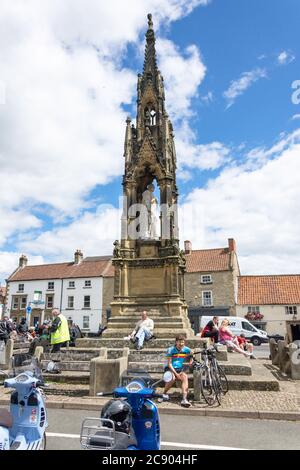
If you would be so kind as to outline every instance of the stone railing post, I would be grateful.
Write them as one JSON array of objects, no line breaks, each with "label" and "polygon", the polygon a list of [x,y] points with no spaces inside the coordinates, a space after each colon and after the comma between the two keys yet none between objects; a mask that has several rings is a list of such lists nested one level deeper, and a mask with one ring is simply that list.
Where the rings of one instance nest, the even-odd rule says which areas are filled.
[{"label": "stone railing post", "polygon": [[124,348],[122,357],[115,359],[107,359],[107,348],[101,348],[100,356],[91,360],[90,365],[90,396],[94,396],[100,392],[106,393],[111,391],[118,386],[120,377],[123,372],[127,370],[128,366],[128,362],[129,348]]},{"label": "stone railing post", "polygon": [[269,344],[271,359],[273,365],[279,365],[279,356],[278,345],[274,338],[271,338]]},{"label": "stone railing post", "polygon": [[291,363],[291,378],[294,380],[300,380],[300,349],[296,344],[292,343],[288,346],[289,351],[289,355]]}]

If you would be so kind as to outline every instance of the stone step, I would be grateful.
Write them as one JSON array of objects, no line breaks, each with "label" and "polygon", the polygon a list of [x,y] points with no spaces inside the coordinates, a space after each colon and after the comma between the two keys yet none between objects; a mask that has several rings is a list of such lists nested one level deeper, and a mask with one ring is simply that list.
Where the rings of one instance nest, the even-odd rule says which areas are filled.
[{"label": "stone step", "polygon": [[[105,347],[115,349],[120,349],[125,347],[129,347],[131,349],[135,349],[134,344],[130,341],[123,340],[123,338],[108,338],[103,337],[99,338],[82,338],[77,340],[76,343],[77,348],[98,348]],[[166,349],[174,344],[176,334],[173,334],[173,336],[169,338],[160,338],[147,342],[146,345],[147,349]],[[198,348],[203,348],[204,343],[208,343],[206,340],[199,337],[193,338],[187,338],[185,345],[193,349]]]},{"label": "stone step", "polygon": [[[155,332],[154,333],[157,338],[169,338],[174,339],[175,336],[180,334],[186,337],[188,335],[181,329],[165,329],[155,328]],[[104,339],[109,338],[122,338],[127,337],[130,332],[131,331],[127,328],[118,329],[118,330],[109,328],[102,334],[102,338]]]},{"label": "stone step", "polygon": [[74,348],[66,349],[62,348],[60,353],[43,353],[42,360],[65,361],[90,361],[91,359],[100,355],[100,348]]},{"label": "stone step", "polygon": [[[156,322],[171,323],[181,322],[184,320],[180,317],[168,317],[162,316],[158,315],[160,316],[151,317],[152,320]],[[135,322],[134,324],[138,323],[135,317],[134,320],[131,316],[127,316],[123,315],[125,316],[111,317],[109,320],[109,324],[116,323],[120,323]]]},{"label": "stone step", "polygon": [[14,341],[13,345],[13,349],[15,350],[22,349],[26,349],[30,347],[30,342],[28,341]]},{"label": "stone step", "polygon": [[57,374],[43,373],[43,377],[46,383],[58,383],[79,384],[89,384],[89,379],[90,375],[88,372],[74,371],[64,371],[62,372]]},{"label": "stone step", "polygon": [[[166,361],[157,361],[139,362],[129,361],[128,369],[139,370],[145,371],[151,374],[154,373],[159,373],[163,374],[164,368],[166,364]],[[220,366],[224,369],[226,375],[243,376],[251,376],[252,372],[251,365],[243,362],[239,363],[231,363],[231,364],[227,362],[219,361]]]},{"label": "stone step", "polygon": [[[124,322],[119,322],[109,323],[108,326],[107,330],[105,330],[105,335],[107,331],[120,329],[121,330],[126,329],[127,332],[131,332],[135,327],[136,326],[136,322],[128,321]],[[155,321],[154,325],[155,329],[155,331],[162,329],[180,330],[184,328],[184,326],[183,322],[167,322]]]},{"label": "stone step", "polygon": [[[59,368],[59,370],[64,371],[73,371],[90,372],[90,360],[85,361],[71,360],[69,361],[58,361],[57,364]],[[47,366],[50,361],[48,360],[42,360],[42,367],[44,371],[47,367]]]},{"label": "stone step", "polygon": [[59,396],[80,397],[85,397],[89,396],[89,384],[78,384],[56,383],[50,383],[48,388],[43,389],[46,395],[55,396]]}]

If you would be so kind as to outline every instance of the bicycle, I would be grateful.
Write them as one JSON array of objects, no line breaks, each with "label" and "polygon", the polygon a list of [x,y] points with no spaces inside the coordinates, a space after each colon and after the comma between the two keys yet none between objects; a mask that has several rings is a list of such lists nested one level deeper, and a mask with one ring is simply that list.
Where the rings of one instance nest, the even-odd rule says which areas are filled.
[{"label": "bicycle", "polygon": [[218,363],[216,357],[216,348],[210,349],[205,348],[199,351],[204,362],[199,362],[193,354],[193,370],[199,371],[200,375],[200,392],[206,402],[209,406],[213,406],[217,400],[219,406],[221,403],[221,397],[228,392],[228,381],[225,373],[222,367]]}]

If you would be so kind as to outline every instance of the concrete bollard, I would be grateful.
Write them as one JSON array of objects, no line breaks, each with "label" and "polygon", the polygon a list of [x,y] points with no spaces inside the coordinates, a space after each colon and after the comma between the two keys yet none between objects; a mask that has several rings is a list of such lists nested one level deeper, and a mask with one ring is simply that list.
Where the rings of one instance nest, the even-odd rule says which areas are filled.
[{"label": "concrete bollard", "polygon": [[5,357],[5,364],[6,368],[9,368],[10,366],[12,355],[13,357],[14,342],[12,339],[8,339],[6,344]]},{"label": "concrete bollard", "polygon": [[284,373],[289,374],[290,372],[290,359],[287,345],[285,341],[279,340],[278,343],[279,364],[280,370]]},{"label": "concrete bollard", "polygon": [[36,346],[33,356],[34,357],[36,358],[39,363],[40,363],[41,359],[42,354],[43,356],[44,348],[41,346]]},{"label": "concrete bollard", "polygon": [[275,339],[273,338],[271,338],[269,344],[271,359],[273,365],[279,365],[279,356],[278,345]]},{"label": "concrete bollard", "polygon": [[298,348],[296,344],[292,343],[288,346],[290,360],[291,362],[291,378],[294,380],[300,380],[300,348]]},{"label": "concrete bollard", "polygon": [[[128,362],[129,348],[124,348],[126,351],[123,350],[123,356],[119,358],[115,359],[107,359],[107,348],[102,348],[101,347],[103,355],[98,357],[91,360],[90,365],[90,389],[89,396],[95,396],[98,392],[102,392],[106,393],[111,391],[118,386],[120,377],[123,372],[127,370],[128,366]],[[106,353],[104,350],[106,349]]]},{"label": "concrete bollard", "polygon": [[193,378],[194,396],[194,401],[196,402],[200,402],[201,400],[201,374],[199,370],[194,370],[193,374]]}]

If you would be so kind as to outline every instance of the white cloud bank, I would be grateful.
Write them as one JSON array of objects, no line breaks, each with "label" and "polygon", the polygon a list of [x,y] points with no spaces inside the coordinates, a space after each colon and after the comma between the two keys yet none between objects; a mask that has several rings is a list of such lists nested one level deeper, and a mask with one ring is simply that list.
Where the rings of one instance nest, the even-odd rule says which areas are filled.
[{"label": "white cloud bank", "polygon": [[[42,0],[14,0],[2,0],[0,13],[1,75],[0,136],[1,199],[0,221],[0,247],[13,238],[19,241],[16,248],[37,229],[42,229],[43,215],[47,215],[54,222],[70,216],[74,224],[82,219],[82,212],[95,204],[88,197],[91,190],[97,185],[104,185],[123,172],[122,153],[126,116],[121,105],[135,101],[136,73],[121,65],[129,43],[137,44],[142,40],[147,26],[146,15],[152,11],[156,29],[162,23],[170,23],[190,13],[196,6],[209,4],[209,0],[137,0],[104,2],[96,0]],[[177,91],[170,113],[178,111],[187,118],[192,97],[204,76],[205,70],[196,46],[189,46],[182,54],[171,41],[162,40],[163,49],[160,56],[164,76],[168,78]],[[57,248],[57,255],[65,256],[74,250],[73,246],[66,250]],[[53,233],[63,233],[64,228],[55,227]],[[41,248],[41,254],[51,250],[50,246]],[[188,76],[183,76],[187,66],[192,73]]]},{"label": "white cloud bank", "polygon": [[[300,129],[293,133],[285,136],[270,149],[256,149],[248,153],[245,164],[224,169],[216,179],[210,180],[205,188],[194,190],[188,197],[183,207],[183,211],[190,213],[194,211],[193,220],[202,219],[196,230],[192,224],[188,224],[184,228],[181,238],[194,240],[194,248],[208,248],[225,246],[227,238],[235,238],[238,245],[238,251],[241,270],[244,274],[289,273],[299,273],[300,259],[300,221],[299,217],[300,209],[300,188],[299,183],[300,161]],[[195,212],[198,207],[199,214]]]}]

